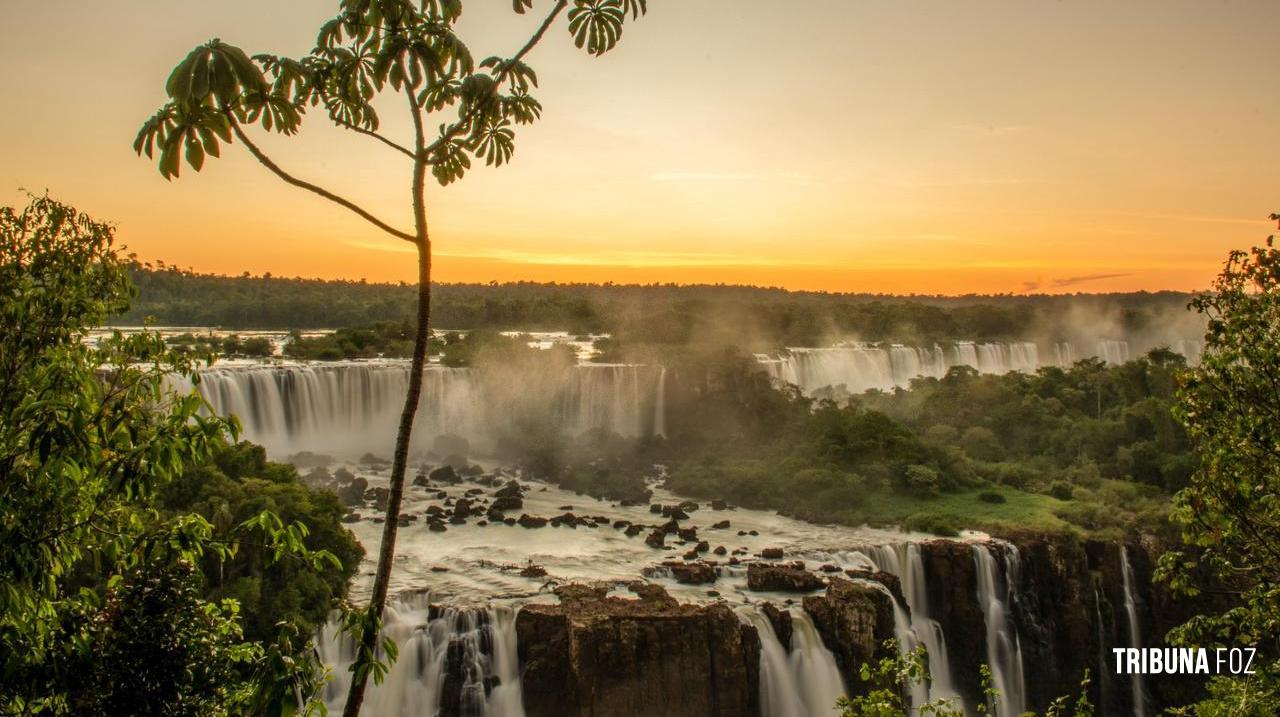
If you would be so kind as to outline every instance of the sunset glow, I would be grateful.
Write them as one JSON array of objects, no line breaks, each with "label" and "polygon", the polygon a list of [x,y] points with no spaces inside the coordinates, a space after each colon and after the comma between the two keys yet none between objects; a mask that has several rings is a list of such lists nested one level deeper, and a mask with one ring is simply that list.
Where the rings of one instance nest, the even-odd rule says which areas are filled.
[{"label": "sunset glow", "polygon": [[[1205,288],[1228,251],[1265,238],[1280,182],[1280,104],[1271,75],[1280,64],[1280,4],[1273,2],[879,2],[820,0],[785,5],[757,0],[657,1],[620,47],[600,60],[584,61],[561,27],[532,57],[546,111],[540,122],[519,132],[512,166],[477,170],[457,185],[428,191],[439,281],[585,281],[761,284],[803,289],[913,293],[1114,291]],[[0,33],[1,91],[9,110],[0,116],[0,183],[5,203],[21,202],[17,188],[49,193],[117,223],[120,240],[141,257],[208,272],[408,281],[415,275],[413,252],[353,215],[275,180],[238,146],[179,182],[167,182],[129,147],[138,126],[162,100],[167,68],[191,47],[216,36],[254,52],[304,53],[313,42],[312,29],[334,9],[330,1],[174,3],[56,1],[12,7]],[[395,225],[410,227],[407,161],[359,136],[329,128],[319,115],[308,117],[300,139],[262,138],[264,148],[292,171],[349,195]],[[479,55],[510,53],[534,19],[513,17],[507,2],[468,4],[462,31]],[[383,130],[405,137],[399,113],[387,111]]]}]

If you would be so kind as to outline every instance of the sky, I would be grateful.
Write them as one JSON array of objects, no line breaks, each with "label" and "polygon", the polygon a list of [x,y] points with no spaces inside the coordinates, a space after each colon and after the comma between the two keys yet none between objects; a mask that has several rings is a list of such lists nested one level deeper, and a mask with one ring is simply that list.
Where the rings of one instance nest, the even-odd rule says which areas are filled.
[{"label": "sky", "polygon": [[[1240,0],[651,0],[649,15],[627,28],[619,48],[599,59],[574,48],[563,20],[528,59],[539,73],[543,119],[519,132],[512,165],[478,169],[456,185],[428,187],[429,218],[439,281],[588,281],[758,284],[810,290],[936,294],[1206,289],[1229,250],[1259,244],[1275,226],[1266,216],[1280,209],[1280,99],[1273,74],[1280,65],[1280,1]],[[237,145],[196,173],[168,182],[130,147],[139,125],[163,103],[167,73],[190,49],[214,36],[256,52],[300,55],[311,49],[319,24],[336,12],[336,0],[99,0],[4,1],[0,34],[0,203],[23,203],[22,189],[49,193],[117,226],[119,240],[141,258],[216,273],[413,281],[416,266],[411,247],[324,200],[280,183]],[[411,230],[408,159],[310,114],[297,138],[259,135],[262,147],[287,170],[351,198],[395,225]],[[508,0],[469,0],[459,30],[477,57],[514,54],[539,18],[515,16]],[[408,143],[410,125],[398,103],[383,107],[383,131]]]}]

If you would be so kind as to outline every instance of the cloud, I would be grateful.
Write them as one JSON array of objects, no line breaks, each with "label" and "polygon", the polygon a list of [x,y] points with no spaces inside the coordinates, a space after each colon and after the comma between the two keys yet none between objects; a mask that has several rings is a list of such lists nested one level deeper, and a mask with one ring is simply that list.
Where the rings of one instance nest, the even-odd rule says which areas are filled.
[{"label": "cloud", "polygon": [[1261,216],[1256,219],[1249,219],[1233,217],[1222,217],[1187,215],[1153,214],[1131,214],[1127,216],[1143,219],[1200,223],[1251,225],[1260,225],[1269,223],[1269,220]]},{"label": "cloud", "polygon": [[374,242],[370,241],[348,241],[343,242],[348,246],[366,250],[411,254],[416,253],[416,248],[407,242],[401,241]]},{"label": "cloud", "polygon": [[1052,281],[1053,288],[1064,288],[1090,282],[1123,277],[1132,276],[1132,273],[1110,273],[1106,274],[1098,274],[1088,275],[1058,279]]},{"label": "cloud", "polygon": [[725,172],[695,172],[671,171],[654,173],[648,178],[654,181],[665,182],[698,183],[743,182],[761,182],[795,184],[807,185],[813,182],[807,174],[798,173],[765,174]]}]

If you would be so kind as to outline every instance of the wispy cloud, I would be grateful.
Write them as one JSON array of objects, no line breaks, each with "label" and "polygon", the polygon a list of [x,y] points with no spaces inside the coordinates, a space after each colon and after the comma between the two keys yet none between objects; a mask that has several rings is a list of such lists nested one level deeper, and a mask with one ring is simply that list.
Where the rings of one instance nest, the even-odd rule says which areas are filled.
[{"label": "wispy cloud", "polygon": [[669,171],[654,173],[649,178],[654,181],[678,183],[712,183],[735,182],[755,182],[801,184],[809,184],[813,182],[808,175],[800,173],[763,174],[751,173],[704,171]]},{"label": "wispy cloud", "polygon": [[1269,219],[1262,215],[1255,219],[1251,219],[1235,217],[1222,217],[1190,215],[1156,214],[1127,214],[1127,216],[1144,219],[1166,221],[1174,221],[1202,223],[1250,225],[1256,226],[1270,223]]},{"label": "wispy cloud", "polygon": [[406,242],[396,241],[377,242],[352,240],[343,242],[348,246],[367,250],[400,253],[407,253],[411,254],[416,253],[416,248]]},{"label": "wispy cloud", "polygon": [[1020,124],[971,123],[953,123],[941,125],[943,128],[966,132],[977,133],[992,135],[1003,135],[1023,132],[1029,129],[1030,125]]},{"label": "wispy cloud", "polygon": [[1132,276],[1132,273],[1104,273],[1056,279],[1052,281],[1053,288],[1063,288],[1091,282],[1123,277]]}]

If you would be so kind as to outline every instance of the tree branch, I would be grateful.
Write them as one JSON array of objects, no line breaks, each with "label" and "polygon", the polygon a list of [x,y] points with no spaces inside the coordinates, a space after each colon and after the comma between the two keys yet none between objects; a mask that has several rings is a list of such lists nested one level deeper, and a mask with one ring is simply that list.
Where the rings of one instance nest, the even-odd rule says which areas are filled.
[{"label": "tree branch", "polygon": [[[569,0],[558,0],[536,31],[498,75],[495,79],[495,89],[500,87],[509,77],[511,67],[522,60],[543,38],[551,26],[567,6]],[[477,104],[444,132],[439,138],[425,149],[428,154],[434,152],[460,134],[463,130],[480,111],[481,105]]]},{"label": "tree branch", "polygon": [[407,148],[387,138],[375,131],[370,130],[335,119],[334,123],[346,129],[368,136],[405,155],[411,159],[415,158],[414,153]]},{"label": "tree branch", "polygon": [[233,116],[228,115],[229,122],[234,133],[259,162],[287,183],[314,193],[355,213],[389,234],[405,241],[416,242],[415,235],[394,228],[354,203],[323,188],[292,176],[268,157],[250,140]]}]

